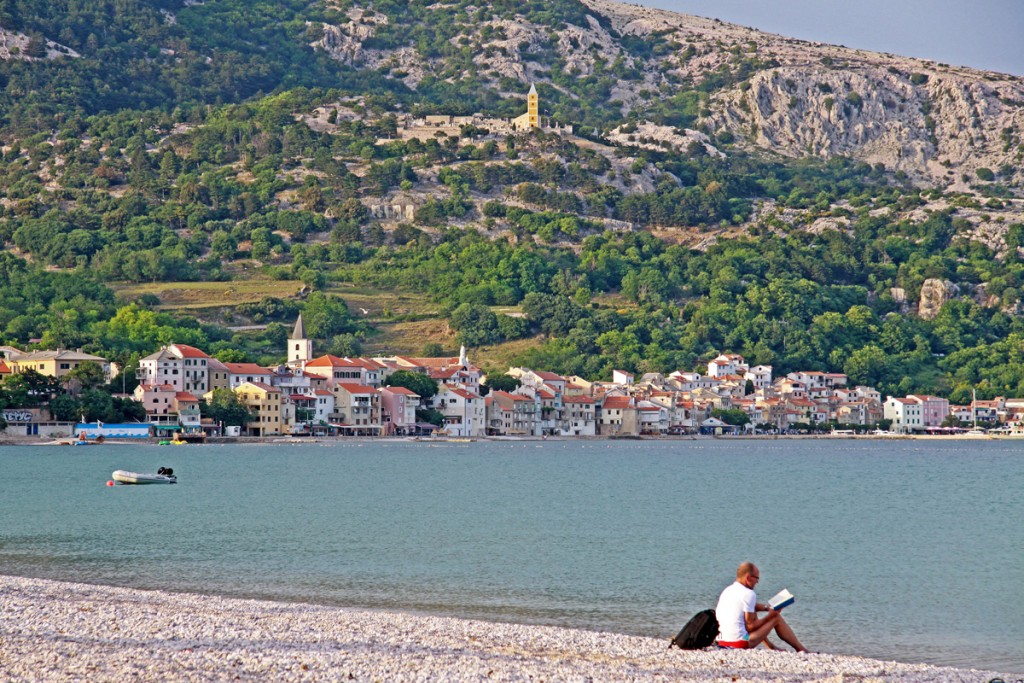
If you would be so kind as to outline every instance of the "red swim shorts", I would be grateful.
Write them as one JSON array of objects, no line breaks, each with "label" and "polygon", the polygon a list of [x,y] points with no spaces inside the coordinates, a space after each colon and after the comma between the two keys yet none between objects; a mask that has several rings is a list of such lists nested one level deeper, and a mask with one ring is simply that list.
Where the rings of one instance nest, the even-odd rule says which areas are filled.
[{"label": "red swim shorts", "polygon": [[745,640],[739,641],[717,641],[717,645],[721,648],[738,649],[749,649],[750,645],[749,641]]}]

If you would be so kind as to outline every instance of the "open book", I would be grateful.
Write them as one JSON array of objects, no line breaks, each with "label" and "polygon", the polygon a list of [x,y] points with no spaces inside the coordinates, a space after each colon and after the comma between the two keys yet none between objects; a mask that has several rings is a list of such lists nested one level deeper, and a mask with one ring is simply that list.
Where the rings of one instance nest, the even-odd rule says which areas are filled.
[{"label": "open book", "polygon": [[795,597],[786,589],[785,588],[769,600],[769,604],[772,609],[778,611],[791,604],[795,601]]}]

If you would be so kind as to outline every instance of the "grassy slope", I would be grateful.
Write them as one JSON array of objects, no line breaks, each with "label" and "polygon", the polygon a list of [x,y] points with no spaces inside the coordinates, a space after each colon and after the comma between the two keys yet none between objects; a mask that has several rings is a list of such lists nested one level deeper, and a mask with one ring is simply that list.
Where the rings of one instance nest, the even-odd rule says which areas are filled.
[{"label": "grassy slope", "polygon": [[[364,355],[419,355],[427,342],[435,342],[454,352],[459,345],[456,335],[441,315],[436,304],[422,294],[339,286],[329,292],[345,300],[353,314],[365,318],[376,330],[364,341]],[[253,279],[229,282],[178,282],[117,285],[115,289],[120,297],[127,301],[152,293],[160,298],[159,309],[176,313],[193,315],[201,319],[218,318],[217,312],[230,313],[230,306],[258,301],[265,296],[293,298],[301,284],[295,281],[277,281]],[[504,369],[513,363],[514,356],[538,343],[538,338],[530,338],[472,350],[472,356],[475,363],[488,368]],[[496,312],[507,313],[515,311],[504,307]],[[247,321],[233,319],[232,324],[240,325]]]},{"label": "grassy slope", "polygon": [[[327,289],[328,293],[344,300],[353,315],[365,319],[375,330],[364,340],[364,355],[419,355],[428,342],[441,344],[443,348],[454,353],[459,347],[457,336],[441,313],[437,304],[425,294],[376,289],[346,285],[337,285]],[[124,283],[112,286],[123,301],[131,301],[145,294],[155,295],[160,299],[159,310],[191,316],[218,324],[229,324],[237,328],[251,322],[233,314],[233,306],[260,301],[264,296],[295,300],[302,285],[297,281],[253,278],[228,282],[177,282],[130,284]],[[475,364],[486,368],[503,370],[516,363],[516,356],[542,342],[539,336],[470,350]],[[607,294],[595,297],[595,302],[618,309],[628,309],[636,306],[619,295]],[[518,314],[518,307],[492,307],[497,314]]]}]

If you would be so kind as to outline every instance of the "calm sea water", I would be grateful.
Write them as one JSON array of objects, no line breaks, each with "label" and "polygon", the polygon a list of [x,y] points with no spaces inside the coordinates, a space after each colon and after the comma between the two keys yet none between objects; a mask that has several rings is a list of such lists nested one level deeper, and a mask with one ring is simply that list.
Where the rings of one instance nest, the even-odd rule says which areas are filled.
[{"label": "calm sea water", "polygon": [[[0,447],[0,573],[105,584],[378,608],[597,629],[669,638],[692,613],[714,604],[742,559],[760,565],[762,598],[787,586],[798,598],[786,617],[812,650],[1024,673],[1024,441],[707,440],[645,441],[418,443],[386,442],[197,446]],[[175,486],[104,486],[115,468],[154,472],[159,465],[173,467],[181,482]]]}]

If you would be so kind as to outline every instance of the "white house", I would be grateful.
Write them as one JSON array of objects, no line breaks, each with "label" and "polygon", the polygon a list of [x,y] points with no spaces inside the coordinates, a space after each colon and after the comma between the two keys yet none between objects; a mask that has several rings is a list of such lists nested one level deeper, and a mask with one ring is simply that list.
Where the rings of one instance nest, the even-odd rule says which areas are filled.
[{"label": "white house", "polygon": [[143,384],[158,385],[170,384],[178,391],[185,391],[200,395],[205,394],[209,389],[208,355],[197,348],[182,344],[171,344],[140,360],[138,380]]},{"label": "white house", "polygon": [[923,428],[922,404],[910,398],[888,397],[883,406],[883,412],[884,418],[892,421],[891,431],[902,433],[909,433]]},{"label": "white house", "polygon": [[486,432],[486,408],[484,398],[468,389],[446,385],[440,385],[438,391],[433,400],[434,408],[444,415],[444,428],[449,436],[483,436]]},{"label": "white house", "polygon": [[667,433],[669,425],[670,411],[667,407],[651,401],[645,400],[641,400],[636,403],[636,407],[640,433],[643,434],[663,434]]},{"label": "white house", "polygon": [[583,396],[562,396],[563,410],[559,426],[559,433],[564,436],[593,436],[597,433],[596,410],[595,401],[589,397]]},{"label": "white house", "polygon": [[772,385],[772,379],[773,367],[769,365],[758,365],[748,369],[744,376],[745,380],[752,382],[755,391],[769,389]]},{"label": "white house", "polygon": [[749,368],[743,357],[738,354],[721,354],[708,363],[708,376],[713,377],[723,377],[727,375],[745,375]]}]

